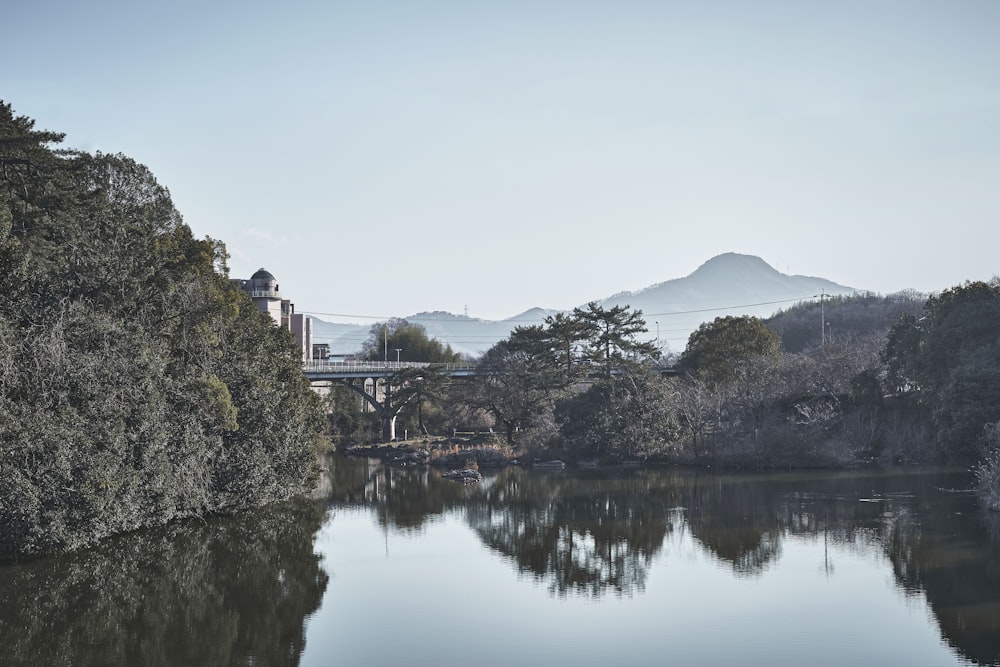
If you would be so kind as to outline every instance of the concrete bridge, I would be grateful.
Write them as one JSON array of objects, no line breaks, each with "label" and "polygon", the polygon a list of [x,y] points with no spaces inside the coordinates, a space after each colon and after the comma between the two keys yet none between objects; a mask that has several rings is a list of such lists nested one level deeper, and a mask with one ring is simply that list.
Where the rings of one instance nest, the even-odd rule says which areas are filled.
[{"label": "concrete bridge", "polygon": [[[396,440],[395,425],[397,416],[408,403],[420,397],[419,382],[413,382],[421,376],[421,370],[437,375],[456,378],[473,377],[477,374],[477,365],[473,363],[445,363],[370,361],[310,361],[303,366],[304,375],[314,385],[325,385],[340,384],[360,395],[373,411],[379,415],[382,425],[382,437],[384,441]],[[659,372],[664,375],[675,375],[674,368],[660,367]]]},{"label": "concrete bridge", "polygon": [[446,364],[419,362],[347,361],[311,361],[304,365],[304,375],[312,382],[330,380],[355,379],[359,378],[370,379],[387,378],[408,369],[431,369],[436,373],[453,377],[468,377],[476,375],[476,363],[450,363]]},{"label": "concrete bridge", "polygon": [[[380,418],[382,425],[382,438],[386,441],[396,440],[395,425],[397,416],[410,400],[419,399],[419,389],[413,381],[421,376],[421,371],[447,377],[473,377],[476,373],[476,365],[472,363],[441,363],[372,361],[312,361],[305,364],[303,368],[304,375],[314,385],[324,385],[340,384],[359,394]],[[392,381],[407,378],[400,384]]]}]

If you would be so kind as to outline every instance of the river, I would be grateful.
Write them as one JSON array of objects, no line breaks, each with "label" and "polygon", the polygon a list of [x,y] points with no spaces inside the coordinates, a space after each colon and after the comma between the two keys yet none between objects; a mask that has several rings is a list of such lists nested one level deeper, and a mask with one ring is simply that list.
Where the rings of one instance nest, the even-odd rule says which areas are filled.
[{"label": "river", "polygon": [[432,468],[386,468],[379,462],[332,457],[320,499],[121,536],[82,552],[0,567],[0,665],[224,665],[383,666],[796,665],[1000,665],[1000,526],[977,506],[968,472],[912,469],[757,474],[637,468],[537,471],[515,468],[486,473],[482,483],[468,486],[442,479]]}]

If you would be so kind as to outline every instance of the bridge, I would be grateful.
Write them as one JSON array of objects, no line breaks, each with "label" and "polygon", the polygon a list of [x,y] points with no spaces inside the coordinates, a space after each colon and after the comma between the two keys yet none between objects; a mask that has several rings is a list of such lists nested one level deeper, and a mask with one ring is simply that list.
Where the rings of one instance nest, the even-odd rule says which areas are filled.
[{"label": "bridge", "polygon": [[[330,385],[336,383],[347,387],[361,396],[371,409],[379,415],[382,425],[382,436],[385,441],[395,440],[395,426],[396,418],[404,406],[413,399],[419,399],[419,390],[405,381],[401,386],[392,380],[404,372],[425,370],[436,375],[454,377],[473,377],[476,373],[476,363],[446,363],[367,361],[311,361],[304,364],[303,373],[311,384]],[[411,379],[419,373],[408,374]]]},{"label": "bridge", "polygon": [[310,382],[330,380],[388,378],[402,371],[412,369],[429,369],[439,374],[454,377],[470,377],[476,374],[476,363],[446,363],[359,361],[312,361],[306,363],[303,368],[304,374]]},{"label": "bridge", "polygon": [[[401,384],[392,381],[403,372],[425,369],[436,375],[456,378],[473,377],[477,374],[477,365],[473,363],[441,363],[374,361],[311,361],[304,364],[303,373],[312,385],[326,385],[339,384],[347,387],[361,396],[379,416],[382,424],[382,436],[385,441],[395,440],[395,426],[396,418],[404,406],[413,399],[419,399],[419,390],[405,380]],[[676,375],[673,367],[659,367],[657,371],[664,375]],[[420,374],[407,374],[412,380]]]}]

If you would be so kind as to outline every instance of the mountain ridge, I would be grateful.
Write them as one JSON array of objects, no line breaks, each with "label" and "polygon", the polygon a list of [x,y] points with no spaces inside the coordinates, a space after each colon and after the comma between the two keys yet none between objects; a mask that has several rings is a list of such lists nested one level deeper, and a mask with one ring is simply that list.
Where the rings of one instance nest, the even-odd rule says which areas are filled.
[{"label": "mountain ridge", "polygon": [[[595,301],[603,307],[626,306],[642,311],[652,340],[675,352],[683,350],[689,335],[702,323],[718,316],[737,315],[770,316],[783,304],[789,304],[817,297],[821,294],[836,295],[854,294],[857,290],[820,277],[783,274],[758,256],[729,252],[712,257],[687,276],[671,279],[633,291],[619,292]],[[403,318],[425,328],[428,335],[450,345],[454,351],[473,358],[510,334],[515,327],[542,324],[546,317],[563,311],[533,307],[504,320],[491,321],[439,311],[417,313]],[[330,343],[332,354],[343,355],[358,352],[368,333],[369,326],[333,323],[314,320],[314,342]]]}]

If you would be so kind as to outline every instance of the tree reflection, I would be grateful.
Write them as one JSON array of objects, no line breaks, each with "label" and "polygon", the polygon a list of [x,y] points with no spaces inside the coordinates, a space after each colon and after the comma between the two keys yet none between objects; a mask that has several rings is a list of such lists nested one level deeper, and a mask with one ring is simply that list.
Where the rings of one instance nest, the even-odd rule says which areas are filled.
[{"label": "tree reflection", "polygon": [[0,568],[0,641],[5,665],[297,665],[305,644],[304,620],[318,608],[329,579],[313,546],[313,537],[320,527],[325,513],[311,503],[297,503],[204,522],[192,521],[112,539],[79,553]]},{"label": "tree reflection", "polygon": [[946,641],[968,658],[982,664],[1000,664],[1000,519],[995,516],[984,516],[971,495],[953,494],[940,490],[947,487],[934,485],[927,487],[917,501],[920,511],[919,518],[903,515],[892,522],[886,540],[886,549],[898,580],[910,591],[923,591]]},{"label": "tree reflection", "polygon": [[783,540],[788,536],[810,539],[827,547],[816,567],[832,577],[837,549],[884,552],[891,563],[900,589],[926,598],[944,637],[961,655],[983,664],[1000,664],[1000,518],[984,518],[973,495],[947,492],[969,485],[968,473],[949,473],[864,471],[755,474],[718,474],[678,470],[623,471],[619,469],[550,474],[512,468],[487,475],[483,484],[469,487],[442,480],[436,470],[388,468],[368,463],[364,475],[343,474],[354,490],[341,496],[348,502],[367,502],[379,506],[378,521],[407,530],[422,526],[430,517],[460,511],[485,545],[508,558],[515,568],[545,584],[553,595],[632,595],[644,592],[650,566],[669,536],[688,529],[695,544],[732,569],[735,576],[758,576],[781,559]]},{"label": "tree reflection", "polygon": [[776,560],[780,554],[782,527],[779,517],[781,504],[773,496],[773,487],[756,483],[746,478],[712,476],[691,478],[685,489],[685,501],[688,508],[687,521],[693,537],[707,550],[721,560],[730,564],[737,575],[751,576],[760,574],[768,564]]},{"label": "tree reflection", "polygon": [[540,476],[512,469],[499,476],[486,494],[484,502],[468,507],[467,520],[486,545],[512,559],[521,571],[547,582],[550,591],[556,595],[583,594],[597,597],[609,591],[626,596],[644,590],[648,567],[673,525],[670,514],[673,503],[668,493],[650,497],[648,484],[642,478],[592,481]]},{"label": "tree reflection", "polygon": [[322,496],[330,503],[375,505],[379,507],[378,520],[384,526],[407,530],[420,530],[432,516],[440,516],[450,509],[462,506],[466,500],[479,492],[477,487],[459,484],[441,479],[440,471],[423,466],[394,466],[375,459],[355,459],[331,454],[324,462],[326,469],[321,481]]}]

